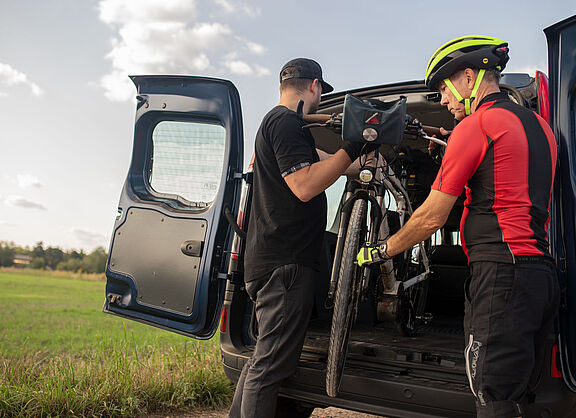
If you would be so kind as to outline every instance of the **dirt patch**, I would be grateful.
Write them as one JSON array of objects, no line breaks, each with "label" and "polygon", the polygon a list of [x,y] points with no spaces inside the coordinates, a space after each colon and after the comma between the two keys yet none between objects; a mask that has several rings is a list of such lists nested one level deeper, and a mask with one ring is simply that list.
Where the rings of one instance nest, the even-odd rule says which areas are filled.
[{"label": "dirt patch", "polygon": [[329,418],[367,418],[378,417],[375,415],[367,414],[348,410],[331,407],[327,408],[316,408],[311,416],[314,417]]},{"label": "dirt patch", "polygon": [[183,411],[175,413],[156,414],[148,415],[141,418],[198,418],[202,417],[209,418],[223,418],[228,416],[228,408],[223,409],[219,410],[207,409],[198,408],[190,411]]},{"label": "dirt patch", "polygon": [[[161,414],[149,415],[145,418],[222,418],[226,418],[228,415],[228,408],[220,410],[202,409],[196,409],[193,411],[183,412],[175,414],[170,413],[166,414]],[[311,416],[315,418],[373,418],[377,417],[376,415],[366,414],[348,410],[331,407],[327,408],[316,408]]]}]

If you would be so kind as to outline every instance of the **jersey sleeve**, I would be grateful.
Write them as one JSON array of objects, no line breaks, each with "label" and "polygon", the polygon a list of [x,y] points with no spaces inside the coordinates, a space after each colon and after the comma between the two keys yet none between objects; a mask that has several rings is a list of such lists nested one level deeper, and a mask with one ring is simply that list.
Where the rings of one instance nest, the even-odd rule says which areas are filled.
[{"label": "jersey sleeve", "polygon": [[314,162],[313,147],[302,129],[303,123],[302,119],[296,114],[288,114],[276,121],[269,136],[276,160],[281,173],[283,177],[313,163]]},{"label": "jersey sleeve", "polygon": [[469,121],[465,120],[456,127],[449,139],[445,152],[440,169],[434,182],[430,189],[439,191],[456,196],[460,196],[465,186],[476,170],[485,156],[488,146],[488,139],[480,127],[478,118]]}]

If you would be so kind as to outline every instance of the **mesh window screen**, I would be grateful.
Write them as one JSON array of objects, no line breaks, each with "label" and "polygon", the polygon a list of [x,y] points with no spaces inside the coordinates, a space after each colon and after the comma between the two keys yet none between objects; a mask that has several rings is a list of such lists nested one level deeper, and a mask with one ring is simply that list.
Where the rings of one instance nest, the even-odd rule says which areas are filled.
[{"label": "mesh window screen", "polygon": [[153,145],[153,162],[150,177],[150,185],[157,193],[173,194],[178,195],[191,202],[207,204],[215,200],[220,183],[224,161],[226,134],[226,130],[220,125],[204,123],[172,121],[161,121],[155,128],[152,135]]}]

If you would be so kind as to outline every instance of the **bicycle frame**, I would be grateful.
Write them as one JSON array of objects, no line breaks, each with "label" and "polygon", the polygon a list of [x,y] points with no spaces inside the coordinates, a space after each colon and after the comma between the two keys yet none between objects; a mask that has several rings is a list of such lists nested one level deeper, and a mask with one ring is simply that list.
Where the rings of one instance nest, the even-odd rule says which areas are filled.
[{"label": "bicycle frame", "polygon": [[[338,273],[351,210],[355,201],[359,199],[363,199],[370,203],[370,221],[368,225],[366,245],[375,244],[388,238],[389,232],[387,218],[387,209],[383,210],[385,197],[387,193],[395,200],[398,214],[400,218],[400,225],[404,224],[406,217],[411,215],[413,211],[406,191],[394,173],[386,160],[382,157],[383,165],[379,165],[380,159],[376,150],[374,157],[376,166],[361,165],[361,170],[369,170],[372,174],[367,181],[351,179],[347,182],[344,202],[342,206],[336,247],[331,276],[328,298],[333,300],[338,284]],[[385,295],[398,297],[403,292],[420,282],[428,279],[430,274],[428,259],[423,244],[419,242],[419,256],[425,271],[407,280],[397,281],[394,272],[393,260],[388,260],[381,269],[381,274]],[[370,288],[370,268],[365,266],[362,270],[362,283],[359,289],[361,300],[365,299]]]}]

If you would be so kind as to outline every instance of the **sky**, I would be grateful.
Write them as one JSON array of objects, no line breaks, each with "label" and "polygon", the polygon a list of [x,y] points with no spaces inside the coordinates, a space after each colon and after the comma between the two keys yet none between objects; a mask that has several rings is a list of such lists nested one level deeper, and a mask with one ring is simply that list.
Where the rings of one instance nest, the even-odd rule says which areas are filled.
[{"label": "sky", "polygon": [[441,44],[468,33],[496,36],[509,42],[511,58],[506,72],[547,72],[547,45],[543,29],[576,13],[575,1],[485,1],[481,2],[357,0],[353,1],[193,0],[0,0],[0,241],[12,241],[20,245],[32,245],[38,241],[63,248],[91,250],[98,246],[108,247],[120,195],[131,157],[136,91],[127,75],[148,74],[184,74],[210,76],[231,80],[240,92],[244,120],[245,162],[250,159],[256,130],[263,115],[278,102],[278,72],[284,63],[295,57],[311,57],[323,65],[324,77],[337,91],[380,84],[422,79],[428,59]]}]

